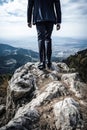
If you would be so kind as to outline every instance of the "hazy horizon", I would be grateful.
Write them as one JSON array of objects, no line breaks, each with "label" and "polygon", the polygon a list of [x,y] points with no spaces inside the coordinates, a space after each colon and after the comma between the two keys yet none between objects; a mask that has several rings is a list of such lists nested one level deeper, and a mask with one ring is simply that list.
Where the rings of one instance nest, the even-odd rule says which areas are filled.
[{"label": "hazy horizon", "polygon": [[[0,43],[5,44],[6,44],[10,45],[14,47],[18,47],[22,48],[22,47],[27,49],[29,45],[30,47],[31,45],[32,49],[34,44],[36,48],[37,45],[38,47],[38,43],[37,36],[30,36],[28,37],[23,37],[19,38],[21,37],[15,38],[0,38]],[[69,44],[73,45],[71,44],[78,44],[79,41],[86,41],[87,44],[87,39],[81,38],[76,38],[66,37],[62,37],[52,36],[52,44],[54,45],[55,44],[60,45]]]},{"label": "hazy horizon", "polygon": [[[58,57],[68,57],[70,55],[74,54],[79,51],[82,50],[87,49],[87,39],[78,39],[74,38],[62,37],[54,37],[53,35],[52,40],[52,49],[53,53],[52,51],[53,56]],[[14,39],[11,40],[11,39],[6,40],[8,39],[4,39],[0,40],[0,43],[10,45],[14,47],[27,49],[32,50],[38,52],[38,46],[37,37],[28,37],[30,38],[26,37],[28,38]]]}]

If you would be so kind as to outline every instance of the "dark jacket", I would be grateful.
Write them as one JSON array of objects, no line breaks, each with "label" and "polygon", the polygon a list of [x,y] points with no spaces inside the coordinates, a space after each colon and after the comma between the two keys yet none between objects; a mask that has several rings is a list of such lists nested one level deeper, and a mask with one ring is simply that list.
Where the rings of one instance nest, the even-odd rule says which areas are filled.
[{"label": "dark jacket", "polygon": [[33,12],[33,24],[36,24],[37,22],[50,21],[54,23],[55,25],[57,23],[61,23],[61,9],[60,0],[28,0],[27,16],[27,22],[30,23],[31,23],[32,15]]}]

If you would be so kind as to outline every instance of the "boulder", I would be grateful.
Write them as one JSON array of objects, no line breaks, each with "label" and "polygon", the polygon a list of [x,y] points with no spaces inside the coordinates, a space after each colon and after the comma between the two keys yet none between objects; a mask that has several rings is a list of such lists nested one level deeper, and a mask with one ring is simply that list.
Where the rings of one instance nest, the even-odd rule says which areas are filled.
[{"label": "boulder", "polygon": [[[1,128],[0,130],[35,130],[40,129],[37,127],[39,127],[37,123],[39,122],[39,116],[40,118],[38,111],[34,109],[29,109],[29,111],[27,111],[27,113],[25,112],[20,115],[17,115],[17,117],[15,116],[16,117],[12,119],[6,126]],[[24,110],[26,111],[26,109]]]},{"label": "boulder", "polygon": [[54,110],[55,121],[56,119],[55,123],[57,130],[81,130],[83,126],[82,122],[82,118],[81,114],[79,110],[79,103],[77,102],[72,98],[65,98],[64,100],[59,102],[54,105],[54,109],[53,112]]},{"label": "boulder", "polygon": [[78,73],[67,73],[69,74],[64,74],[61,76],[61,80],[69,87],[72,92],[74,92],[77,97],[81,98],[81,92],[82,94],[81,90],[82,91],[81,89],[85,86],[86,86],[86,84],[82,82],[80,78]]}]

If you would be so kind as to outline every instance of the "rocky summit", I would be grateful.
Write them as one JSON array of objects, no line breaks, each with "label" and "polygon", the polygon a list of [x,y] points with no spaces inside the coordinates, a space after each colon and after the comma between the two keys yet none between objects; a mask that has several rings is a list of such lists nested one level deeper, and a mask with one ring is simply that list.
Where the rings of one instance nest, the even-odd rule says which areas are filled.
[{"label": "rocky summit", "polygon": [[[87,85],[81,81],[78,72],[75,72],[75,69],[71,69],[64,63],[56,63],[54,62],[51,69],[39,70],[38,67],[38,63],[28,63],[21,67],[17,69],[11,79],[8,83],[7,92],[6,106],[1,105],[0,108],[0,113],[1,113],[6,109],[5,121],[5,125],[4,126],[0,128],[0,130],[87,130],[87,115],[86,111],[87,107],[87,102],[86,91]],[[4,122],[3,119],[2,122]]]}]

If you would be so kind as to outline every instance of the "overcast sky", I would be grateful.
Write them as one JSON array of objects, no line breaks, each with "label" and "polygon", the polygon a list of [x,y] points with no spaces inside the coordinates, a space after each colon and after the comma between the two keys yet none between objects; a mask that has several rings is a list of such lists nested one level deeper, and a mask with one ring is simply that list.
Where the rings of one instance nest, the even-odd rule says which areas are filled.
[{"label": "overcast sky", "polygon": [[[36,34],[36,29],[34,25],[32,29],[31,29],[27,27],[27,4],[28,0],[0,0],[0,38],[11,38],[20,37],[35,36]],[[60,31],[56,31],[56,27],[54,27],[53,36],[71,37],[80,38],[86,38],[87,32],[87,0],[59,0],[61,1],[62,13],[62,20],[61,29]]]}]

